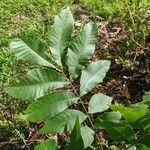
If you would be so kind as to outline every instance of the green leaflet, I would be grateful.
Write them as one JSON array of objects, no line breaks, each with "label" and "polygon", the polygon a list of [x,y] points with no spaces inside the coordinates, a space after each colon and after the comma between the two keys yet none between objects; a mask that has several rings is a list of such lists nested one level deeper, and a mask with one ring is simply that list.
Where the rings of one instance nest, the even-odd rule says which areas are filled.
[{"label": "green leaflet", "polygon": [[104,119],[104,125],[107,132],[111,137],[113,139],[116,141],[121,142],[121,141],[125,141],[130,142],[135,140],[135,136],[134,132],[132,128],[127,122],[123,121],[117,122],[119,123],[109,121],[105,121]]},{"label": "green leaflet", "polygon": [[24,38],[24,40],[18,39],[18,38],[13,40],[10,45],[10,49],[16,56],[16,57],[25,61],[27,61],[33,64],[36,64],[49,67],[54,68],[55,68],[55,67],[50,60],[46,54],[46,50],[44,45],[41,41],[36,38],[35,40],[35,38],[27,37],[28,38]]},{"label": "green leaflet", "polygon": [[[139,142],[139,143],[144,145],[149,148],[150,148],[150,135],[145,135],[147,134],[143,135],[141,138],[140,136],[138,140]],[[146,150],[146,148],[144,149]]]},{"label": "green leaflet", "polygon": [[137,146],[138,150],[149,150],[150,147],[145,146],[147,145],[142,144],[138,144]]},{"label": "green leaflet", "polygon": [[79,118],[77,117],[75,125],[73,130],[70,136],[70,141],[69,145],[68,150],[84,150],[84,145],[83,140],[81,134],[81,129],[80,125]]},{"label": "green leaflet", "polygon": [[109,69],[110,65],[110,61],[104,60],[100,60],[102,61],[97,61],[92,63],[85,68],[82,72],[80,82],[80,95],[82,96],[84,95],[94,88],[97,84],[102,82],[105,77],[107,72]]},{"label": "green leaflet", "polygon": [[108,123],[108,121],[116,123],[119,123],[121,119],[121,117],[122,117],[120,113],[115,111],[111,111],[113,112],[107,112],[103,114],[96,118],[95,123],[95,127],[98,129],[105,129],[104,121],[107,121]]},{"label": "green leaflet", "polygon": [[56,91],[49,94],[45,96],[38,99],[30,105],[29,106],[26,111],[26,118],[29,122],[30,121],[34,122],[47,119],[49,117],[53,117],[58,114],[65,110],[66,108],[74,103],[76,103],[78,99],[73,93],[67,91],[61,90],[63,91]]},{"label": "green leaflet", "polygon": [[76,124],[73,131],[72,131],[71,135],[70,150],[85,149],[87,148],[93,143],[94,139],[94,131],[90,128],[87,126],[83,126],[81,127],[79,122],[78,120],[78,123],[76,119]]},{"label": "green leaflet", "polygon": [[69,131],[73,129],[77,116],[79,117],[79,119],[80,123],[84,121],[86,119],[86,115],[83,113],[77,110],[69,109],[67,110],[66,110],[52,118],[49,118],[46,122],[44,126],[40,129],[40,133],[46,134],[49,133],[63,133],[65,129],[66,130]]},{"label": "green leaflet", "polygon": [[43,96],[48,90],[53,90],[62,87],[67,84],[68,84],[68,82],[63,76],[63,75],[53,70],[48,69],[36,68],[37,69],[30,70],[26,76],[19,82],[15,81],[8,87],[6,88],[6,92],[13,97],[24,100],[25,99],[36,99]]},{"label": "green leaflet", "polygon": [[147,108],[145,108],[145,105],[143,109],[139,107],[135,106],[137,107],[131,107],[133,108],[120,106],[111,105],[110,107],[112,110],[119,111],[123,116],[129,123],[133,124],[141,118],[145,116],[147,112]]},{"label": "green leaflet", "polygon": [[103,94],[100,93],[98,94],[93,95],[89,103],[89,105],[88,109],[89,113],[93,113],[102,112],[108,109],[109,109],[109,105],[111,104],[112,98],[112,97],[107,96]]},{"label": "green leaflet", "polygon": [[146,92],[144,95],[143,99],[143,103],[148,104],[150,108],[150,92]]},{"label": "green leaflet", "polygon": [[[126,148],[127,148],[127,150],[137,150],[136,146],[131,146],[131,144],[126,144]],[[130,147],[129,146],[130,146]],[[129,147],[129,148],[128,147]]]},{"label": "green leaflet", "polygon": [[58,146],[57,145],[55,141],[51,140],[45,140],[45,141],[41,143],[36,146],[35,146],[34,150],[56,150]]},{"label": "green leaflet", "polygon": [[72,79],[77,77],[80,73],[82,68],[86,65],[87,61],[94,52],[95,48],[95,46],[97,39],[97,28],[95,24],[89,23],[83,28],[83,29],[73,40],[68,50],[67,57],[67,64],[69,68],[69,73]]},{"label": "green leaflet", "polygon": [[52,27],[51,33],[49,38],[50,42],[49,41],[50,50],[53,56],[56,63],[60,66],[62,66],[62,60],[64,57],[64,51],[67,46],[68,46],[71,39],[71,34],[73,30],[74,25],[74,21],[73,17],[69,8],[67,8],[60,12],[60,14],[55,18],[54,25]]},{"label": "green leaflet", "polygon": [[121,116],[120,113],[116,112],[108,112],[106,113],[105,113],[97,118],[95,124],[96,128],[100,129],[104,129],[106,130],[110,137],[116,141],[120,142],[125,141],[129,142],[135,140],[135,137],[134,132],[132,128],[129,124],[128,122],[121,120]]},{"label": "green leaflet", "polygon": [[81,135],[83,140],[84,146],[85,149],[91,145],[93,143],[94,139],[94,131],[90,128],[86,126],[82,126],[84,127],[81,127]]},{"label": "green leaflet", "polygon": [[131,125],[135,126],[133,127],[137,129],[141,129],[141,130],[146,132],[150,132],[150,114],[148,114],[144,116],[139,118],[138,120],[134,122],[135,123]]}]

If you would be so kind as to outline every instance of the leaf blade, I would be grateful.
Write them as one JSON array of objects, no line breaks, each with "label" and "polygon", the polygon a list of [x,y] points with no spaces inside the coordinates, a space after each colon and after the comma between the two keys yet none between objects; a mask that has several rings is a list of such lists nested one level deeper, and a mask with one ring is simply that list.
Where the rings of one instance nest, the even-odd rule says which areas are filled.
[{"label": "leaf blade", "polygon": [[68,150],[78,150],[76,149],[83,150],[84,149],[84,145],[83,140],[81,134],[81,129],[80,125],[79,118],[77,117],[74,128],[70,136],[70,141],[69,145]]},{"label": "leaf blade", "polygon": [[67,64],[69,68],[69,73],[71,77],[71,78],[75,78],[80,74],[81,70],[85,65],[87,62],[87,61],[94,52],[95,48],[95,46],[97,39],[97,28],[95,24],[89,23],[88,23],[79,34],[75,37],[68,50],[67,56],[68,58],[67,60]]},{"label": "leaf blade", "polygon": [[143,103],[148,104],[150,107],[150,92],[146,92],[143,97]]},{"label": "leaf blade", "polygon": [[112,97],[107,96],[101,93],[97,94],[96,94],[92,96],[90,100],[88,109],[89,113],[93,113],[102,112],[108,109],[110,104],[111,104],[112,98]]},{"label": "leaf blade", "polygon": [[12,41],[10,45],[10,49],[16,56],[18,58],[22,60],[27,61],[33,64],[36,64],[45,66],[53,68],[56,68],[52,63],[46,54],[46,50],[44,46],[41,41],[36,38],[37,39],[33,38],[30,38],[28,37],[23,40],[18,38],[17,38]]},{"label": "leaf blade", "polygon": [[29,121],[34,122],[47,119],[49,117],[53,117],[58,114],[65,110],[67,107],[77,102],[78,98],[72,93],[64,90],[55,91],[47,95],[36,100],[36,101],[29,105],[29,106],[25,112],[26,119]]},{"label": "leaf blade", "polygon": [[111,111],[113,112],[107,112],[103,114],[96,118],[95,123],[95,127],[98,129],[105,129],[104,120],[107,121],[118,123],[120,122],[121,118],[122,117],[120,113],[115,111]]},{"label": "leaf blade", "polygon": [[105,60],[101,61],[103,60],[99,61],[97,61],[92,63],[89,65],[88,66],[88,67],[83,70],[81,75],[80,82],[80,95],[82,96],[84,95],[92,89],[99,83],[101,83],[106,75],[106,74],[109,69],[110,65],[110,61]]},{"label": "leaf blade", "polygon": [[36,99],[43,96],[48,90],[52,90],[63,87],[65,85],[70,83],[59,73],[53,70],[40,68],[35,68],[37,69],[30,70],[26,76],[19,82],[15,81],[6,88],[6,92],[11,96],[16,98],[24,100],[27,99]]},{"label": "leaf blade", "polygon": [[93,143],[94,139],[94,131],[90,128],[88,126],[84,126],[82,127],[81,128],[81,134],[83,141],[84,145],[84,149],[85,149],[91,145]]},{"label": "leaf blade", "polygon": [[45,124],[40,130],[39,132],[43,134],[52,133],[64,133],[62,132],[66,129],[68,131],[72,130],[74,126],[77,116],[79,117],[79,119],[80,123],[84,121],[86,119],[86,115],[83,113],[77,110],[69,109],[67,110],[66,110],[56,116],[52,118],[49,118]]},{"label": "leaf blade", "polygon": [[50,49],[50,50],[56,62],[59,66],[62,66],[62,62],[63,54],[65,49],[69,44],[70,39],[71,41],[71,34],[73,30],[74,22],[74,21],[73,17],[69,8],[62,10],[59,15],[55,17],[54,25],[53,25],[51,33],[49,40],[50,39],[49,45]]},{"label": "leaf blade", "polygon": [[104,121],[104,125],[107,132],[112,138],[113,139],[120,142],[125,141],[130,142],[135,140],[135,137],[134,132],[132,128],[127,122],[121,121],[117,123],[116,122]]},{"label": "leaf blade", "polygon": [[35,146],[34,150],[56,150],[57,148],[58,147],[56,142],[53,141],[55,140],[45,140],[45,141]]},{"label": "leaf blade", "polygon": [[122,115],[129,123],[133,124],[138,120],[146,115],[147,111],[147,108],[143,109],[135,107],[136,108],[125,107],[121,106],[111,105],[110,107],[112,110],[119,111]]}]

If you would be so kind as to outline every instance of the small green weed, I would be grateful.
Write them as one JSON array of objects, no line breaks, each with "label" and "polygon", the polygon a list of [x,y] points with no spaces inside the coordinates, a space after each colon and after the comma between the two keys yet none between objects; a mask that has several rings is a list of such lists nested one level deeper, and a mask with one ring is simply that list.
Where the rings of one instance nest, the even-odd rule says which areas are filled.
[{"label": "small green weed", "polygon": [[20,0],[8,0],[4,1],[0,1],[0,12],[1,16],[0,23],[0,37],[1,41],[0,42],[0,46],[8,45],[8,42],[11,37],[17,36],[21,34],[29,34],[33,33],[37,35],[42,36],[46,29],[47,25],[51,24],[51,21],[54,16],[61,10],[63,6],[69,5],[72,3],[68,0],[63,0],[65,1],[57,0],[58,1],[53,0],[49,1],[45,0],[31,0],[33,1],[27,0],[24,1]]},{"label": "small green weed", "polygon": [[127,9],[127,5],[133,8],[130,10],[133,12],[138,8],[135,8],[139,6],[140,3],[140,7],[144,8],[142,9],[147,9],[149,6],[148,0],[133,0],[129,1],[123,0],[80,0],[81,3],[84,8],[91,12],[95,15],[98,15],[105,18],[106,19],[111,18],[109,17],[113,18],[120,17],[120,16],[124,16],[126,12],[125,10]]},{"label": "small green weed", "polygon": [[124,7],[125,5],[123,1],[117,0],[81,0],[81,4],[83,4],[83,8],[84,6],[86,10],[87,8],[91,13],[92,11],[94,15],[98,15],[105,18],[111,17],[115,18],[113,17],[118,17],[123,15],[125,7]]}]

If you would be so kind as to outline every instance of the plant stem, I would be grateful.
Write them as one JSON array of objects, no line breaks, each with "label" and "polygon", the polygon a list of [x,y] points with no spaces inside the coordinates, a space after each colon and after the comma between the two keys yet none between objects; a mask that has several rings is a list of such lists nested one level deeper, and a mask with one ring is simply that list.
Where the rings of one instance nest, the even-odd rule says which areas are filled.
[{"label": "plant stem", "polygon": [[[70,79],[68,78],[67,77],[63,71],[62,69],[62,72],[63,76],[67,79],[71,86],[71,87],[76,95],[78,97],[81,104],[88,118],[90,124],[93,130],[95,130],[94,127],[94,125],[90,116],[87,109],[86,108],[81,98],[81,97],[76,90]],[[103,148],[102,144],[99,143],[101,143],[101,139],[100,141],[101,136],[100,138],[99,136],[96,132],[95,134],[97,139],[99,144],[100,144],[100,145],[100,149],[103,150]]]}]

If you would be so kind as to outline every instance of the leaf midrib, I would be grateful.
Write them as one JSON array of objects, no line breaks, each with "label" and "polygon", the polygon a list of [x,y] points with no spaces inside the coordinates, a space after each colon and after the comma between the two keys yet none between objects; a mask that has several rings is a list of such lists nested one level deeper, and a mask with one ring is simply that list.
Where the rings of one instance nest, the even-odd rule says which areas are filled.
[{"label": "leaf midrib", "polygon": [[[59,103],[60,102],[65,101],[63,102],[71,100],[70,101],[70,102],[74,102],[72,101],[78,98],[69,98],[67,99],[63,99],[59,101],[51,103],[50,104],[50,105],[47,104],[46,106],[42,108],[37,110],[36,112],[35,110],[33,114],[47,108],[54,105]],[[31,115],[33,113],[30,113],[26,115]],[[57,113],[60,114],[62,112]]]},{"label": "leaf midrib", "polygon": [[[82,52],[80,51],[76,51],[72,50],[75,48],[68,48],[71,50],[75,53],[78,52],[77,56],[78,54],[75,65],[74,66],[73,71],[75,74],[75,71],[79,63],[79,59],[81,58],[81,54],[85,51],[87,43],[88,45],[89,43],[89,37],[91,37],[91,33],[92,31],[91,29],[88,37],[87,37],[84,43],[83,47],[84,47]],[[73,43],[75,42],[76,43],[75,41],[77,40],[75,40]],[[87,59],[89,59],[88,57]],[[81,35],[80,36],[81,38]],[[77,36],[77,38],[78,38],[78,37]]]},{"label": "leaf midrib", "polygon": [[[62,24],[64,24],[61,26],[61,30],[59,34],[58,35],[58,39],[59,43],[58,46],[58,50],[56,50],[56,52],[59,56],[60,60],[59,59],[60,63],[62,63],[61,60],[61,56],[63,49],[62,48],[63,34],[65,30],[64,31],[65,28],[64,23],[65,25],[65,23],[64,19]],[[56,26],[54,26],[53,29],[57,34],[57,30],[55,30]],[[60,17],[59,15],[59,18],[61,21]],[[52,47],[54,46],[49,46]],[[57,53],[57,51],[58,51],[58,52]]]},{"label": "leaf midrib", "polygon": [[[50,84],[57,83],[62,83],[67,84],[69,82],[65,81],[66,82],[62,81],[58,82],[57,80],[57,82],[53,82],[43,83],[40,84],[40,83],[33,84],[25,85],[11,86],[10,85],[11,88],[24,87],[29,87],[31,86],[42,85],[42,86],[48,84],[52,83]],[[20,83],[19,82],[19,84],[20,84]],[[22,84],[22,83],[21,82],[21,84]]]},{"label": "leaf midrib", "polygon": [[[89,80],[88,81],[83,88],[82,92],[81,90],[81,96],[82,94],[86,88],[89,83],[93,80],[93,77],[94,79],[96,75],[97,77],[97,75],[102,69],[104,66],[98,71],[96,72],[98,73],[94,73],[96,74]],[[85,90],[85,92],[86,92],[86,91]]]}]

